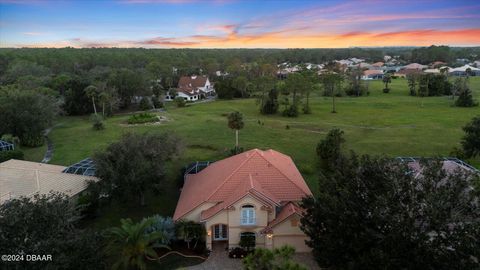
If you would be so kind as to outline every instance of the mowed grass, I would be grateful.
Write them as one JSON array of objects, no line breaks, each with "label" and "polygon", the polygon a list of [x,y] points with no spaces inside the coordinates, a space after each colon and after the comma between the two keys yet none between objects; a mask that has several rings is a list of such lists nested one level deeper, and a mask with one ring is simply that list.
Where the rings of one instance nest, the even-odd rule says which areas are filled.
[{"label": "mowed grass", "polygon": [[[339,128],[345,131],[346,147],[359,153],[392,156],[448,156],[454,146],[458,146],[463,133],[461,128],[476,115],[480,115],[480,107],[462,108],[452,106],[452,100],[448,97],[432,97],[422,98],[409,96],[406,79],[393,79],[391,86],[391,92],[387,94],[382,93],[383,84],[379,81],[369,81],[370,95],[365,97],[347,97],[337,98],[337,114],[331,113],[331,99],[316,92],[311,100],[312,114],[308,115],[301,114],[298,118],[285,118],[280,115],[266,116],[259,113],[258,105],[254,99],[231,100],[191,105],[185,108],[175,108],[172,103],[167,105],[167,112],[161,113],[170,119],[161,125],[147,125],[125,126],[128,115],[117,116],[107,119],[105,131],[93,131],[88,117],[61,117],[50,135],[56,147],[51,164],[70,165],[103,149],[109,144],[115,141],[125,132],[174,132],[183,138],[186,147],[184,155],[172,164],[166,189],[170,190],[158,196],[153,196],[147,209],[132,209],[132,207],[118,207],[104,213],[109,216],[98,222],[102,227],[121,217],[140,217],[156,212],[167,215],[172,215],[178,195],[176,184],[178,174],[183,165],[194,161],[222,159],[234,144],[234,132],[227,127],[226,113],[236,110],[242,112],[245,120],[245,128],[240,131],[240,145],[246,149],[256,148],[277,150],[291,156],[314,193],[317,189],[318,170],[315,147],[330,129]],[[470,78],[470,84],[476,99],[480,101],[480,78]],[[480,159],[468,161],[480,168]],[[33,156],[28,152],[33,150],[27,150],[27,157]]]}]

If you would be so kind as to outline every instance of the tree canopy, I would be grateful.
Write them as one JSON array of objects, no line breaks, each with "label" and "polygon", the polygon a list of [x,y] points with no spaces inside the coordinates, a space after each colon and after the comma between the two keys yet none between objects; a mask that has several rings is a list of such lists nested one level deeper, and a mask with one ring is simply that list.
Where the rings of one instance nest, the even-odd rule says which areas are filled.
[{"label": "tree canopy", "polygon": [[58,194],[36,195],[32,198],[22,198],[10,200],[0,205],[0,254],[19,254],[52,255],[52,261],[34,262],[28,262],[25,257],[21,262],[2,262],[2,269],[105,269],[105,264],[102,249],[102,237],[95,233],[79,229],[77,222],[79,218],[79,213],[72,203],[66,196]]},{"label": "tree canopy", "polygon": [[319,185],[318,196],[304,199],[302,205],[306,210],[301,222],[301,229],[311,238],[307,242],[321,267],[337,269],[477,269],[479,265],[480,251],[478,239],[480,238],[480,207],[478,203],[478,196],[472,186],[473,181],[479,177],[467,171],[457,171],[448,173],[442,169],[442,162],[438,160],[422,161],[419,171],[414,171],[405,164],[385,157],[357,156],[353,154],[349,157],[341,156],[332,172],[321,176]]},{"label": "tree canopy", "polygon": [[127,133],[122,136],[118,142],[115,142],[108,146],[106,150],[97,153],[93,156],[96,166],[96,176],[102,180],[95,183],[91,183],[91,189],[96,191],[99,197],[106,194],[111,199],[122,201],[131,201],[136,199],[140,205],[144,204],[145,192],[152,190],[161,190],[166,171],[166,162],[177,156],[182,151],[182,145],[179,138],[174,135],[165,133],[161,134],[143,134]]}]

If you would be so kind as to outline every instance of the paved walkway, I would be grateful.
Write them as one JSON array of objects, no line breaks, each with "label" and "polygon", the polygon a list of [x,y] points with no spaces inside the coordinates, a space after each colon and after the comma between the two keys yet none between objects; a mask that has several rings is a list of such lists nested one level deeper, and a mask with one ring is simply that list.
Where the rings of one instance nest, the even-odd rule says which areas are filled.
[{"label": "paved walkway", "polygon": [[44,163],[48,163],[51,159],[53,155],[54,147],[52,140],[48,137],[49,134],[53,128],[52,126],[44,131],[44,137],[47,143],[47,150],[42,161],[40,162]]},{"label": "paved walkway", "polygon": [[[204,262],[200,264],[193,266],[185,268],[185,269],[190,270],[238,270],[243,269],[242,259],[232,259],[228,257],[228,251],[225,251],[226,243],[223,245],[214,245],[211,253],[208,259]],[[320,269],[314,260],[310,253],[298,253],[294,255],[294,260],[299,263],[307,267],[307,269],[318,270]]]}]

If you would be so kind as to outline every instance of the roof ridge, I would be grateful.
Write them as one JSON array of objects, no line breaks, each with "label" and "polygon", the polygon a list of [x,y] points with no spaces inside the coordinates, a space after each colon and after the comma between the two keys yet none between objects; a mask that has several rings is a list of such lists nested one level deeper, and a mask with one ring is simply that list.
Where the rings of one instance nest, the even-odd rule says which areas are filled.
[{"label": "roof ridge", "polygon": [[[307,192],[291,179],[287,175],[286,176],[284,172],[277,168],[274,164],[264,157],[264,155],[261,155],[262,158],[267,162],[272,165],[272,167],[276,169],[281,174],[291,182],[298,188],[305,193],[307,193]],[[290,157],[286,156],[287,157],[291,160],[293,164],[294,164],[293,160]]]},{"label": "roof ridge", "polygon": [[[246,158],[236,169],[232,171],[232,173],[225,178],[225,179],[204,201],[209,201],[209,200],[217,191],[221,189],[225,184],[240,168],[255,155],[252,154]],[[254,148],[253,150],[251,150],[240,154],[245,154],[249,152],[257,153],[256,152]]]}]

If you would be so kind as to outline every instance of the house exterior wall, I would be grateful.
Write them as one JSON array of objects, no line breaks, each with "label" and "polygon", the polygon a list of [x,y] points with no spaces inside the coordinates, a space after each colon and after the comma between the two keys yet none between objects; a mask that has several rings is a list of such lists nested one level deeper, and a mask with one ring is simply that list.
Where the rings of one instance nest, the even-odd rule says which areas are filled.
[{"label": "house exterior wall", "polygon": [[[263,204],[252,196],[248,195],[247,196],[235,203],[227,210],[223,210],[205,222],[205,227],[210,236],[207,236],[207,248],[211,249],[213,238],[213,226],[217,224],[224,224],[228,225],[228,238],[229,248],[237,247],[240,240],[240,233],[245,232],[254,232],[256,235],[256,245],[259,247],[265,247],[265,236],[259,233],[261,230],[265,228],[270,220],[274,219],[274,211],[268,211],[264,208],[262,208]],[[240,220],[241,216],[242,206],[248,204],[253,205],[255,210],[255,218],[256,220],[255,225],[242,225]]]},{"label": "house exterior wall", "polygon": [[296,250],[296,252],[310,252],[312,249],[305,244],[305,240],[308,239],[307,237],[300,228],[300,215],[294,214],[279,224],[273,227],[273,236],[271,240],[267,238],[267,243],[271,245],[272,248],[278,248],[286,244],[293,246]]},{"label": "house exterior wall", "polygon": [[211,207],[216,204],[212,203],[206,202],[197,207],[193,210],[182,217],[182,219],[189,220],[197,222],[200,222],[201,218],[200,217],[202,211],[207,209]]}]

